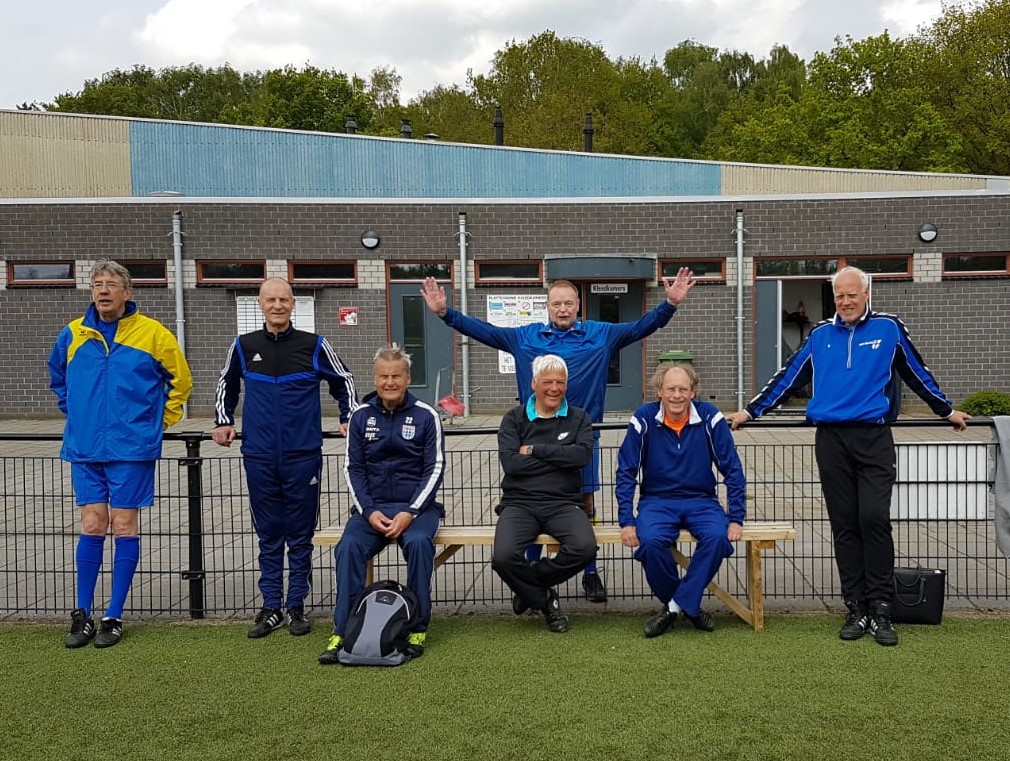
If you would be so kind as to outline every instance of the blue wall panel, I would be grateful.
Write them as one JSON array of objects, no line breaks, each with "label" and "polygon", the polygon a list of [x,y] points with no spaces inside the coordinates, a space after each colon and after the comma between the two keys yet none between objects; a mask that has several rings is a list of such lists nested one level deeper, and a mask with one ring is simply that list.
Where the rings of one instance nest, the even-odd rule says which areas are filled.
[{"label": "blue wall panel", "polygon": [[444,198],[595,197],[720,195],[721,167],[710,163],[464,145],[421,141],[189,124],[130,121],[131,169],[134,195],[143,196],[156,191],[177,191],[189,196],[242,197]]}]

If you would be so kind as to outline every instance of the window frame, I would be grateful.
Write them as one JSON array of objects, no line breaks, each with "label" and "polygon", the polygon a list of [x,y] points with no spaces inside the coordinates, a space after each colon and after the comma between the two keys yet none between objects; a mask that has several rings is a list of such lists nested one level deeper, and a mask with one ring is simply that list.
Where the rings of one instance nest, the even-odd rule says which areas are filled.
[{"label": "window frame", "polygon": [[[504,259],[502,260],[475,260],[475,285],[488,287],[497,286],[526,285],[543,286],[543,260]],[[537,270],[537,275],[528,277],[487,277],[482,274],[482,268],[488,265],[514,265],[535,266]]]},{"label": "window frame", "polygon": [[[707,283],[723,284],[727,282],[726,269],[726,257],[701,257],[690,259],[660,259],[657,263],[657,285],[663,286],[663,271],[665,266],[670,265],[678,269],[685,266],[690,268],[692,264],[701,263],[718,263],[720,274],[700,275],[695,275],[695,281],[700,284]],[[676,272],[672,275],[666,275],[666,277],[676,277]]]},{"label": "window frame", "polygon": [[[167,261],[163,259],[117,259],[114,260],[125,267],[130,273],[132,283],[134,287],[140,286],[144,287],[151,286],[168,286],[168,268]],[[164,272],[164,276],[160,278],[138,277],[133,274],[132,265],[149,265],[153,263],[160,263]]]},{"label": "window frame", "polygon": [[[196,262],[197,286],[223,286],[248,285],[260,285],[266,278],[266,259],[249,260],[237,259],[198,259]],[[263,276],[255,278],[209,278],[204,275],[204,265],[220,265],[222,264],[260,265]]]},{"label": "window frame", "polygon": [[[54,287],[77,288],[77,268],[75,260],[7,260],[7,288],[27,288]],[[67,278],[23,279],[15,277],[15,268],[32,265],[69,265],[70,273]]]},{"label": "window frame", "polygon": [[[293,285],[299,285],[316,286],[320,285],[339,286],[357,286],[359,281],[358,261],[353,259],[296,259],[288,262],[288,281]],[[350,265],[352,273],[351,278],[321,277],[298,277],[295,273],[295,268],[300,265]]]},{"label": "window frame", "polygon": [[393,268],[406,265],[424,265],[440,267],[443,266],[448,268],[448,274],[443,277],[435,277],[436,281],[442,283],[449,283],[453,282],[452,278],[453,272],[453,266],[451,261],[411,260],[387,260],[385,273],[387,284],[394,283],[421,283],[426,279],[427,275],[423,275],[417,278],[407,278],[399,279],[392,276]]},{"label": "window frame", "polygon": [[[873,281],[909,281],[913,279],[914,271],[914,259],[912,254],[898,253],[885,253],[847,256],[791,257],[754,256],[754,281],[793,280],[822,281],[830,278],[846,266],[851,259],[861,262],[888,259],[905,259],[907,266],[907,272],[866,273]],[[819,261],[836,261],[835,272],[806,275],[762,275],[758,274],[759,265],[764,262],[800,262]]]},{"label": "window frame", "polygon": [[[946,252],[942,253],[941,270],[941,279],[946,280],[996,278],[1003,278],[1010,277],[1010,252],[1003,251],[999,252]],[[961,257],[979,258],[984,257],[1004,257],[1004,270],[981,270],[947,271],[946,267],[948,258]]]}]

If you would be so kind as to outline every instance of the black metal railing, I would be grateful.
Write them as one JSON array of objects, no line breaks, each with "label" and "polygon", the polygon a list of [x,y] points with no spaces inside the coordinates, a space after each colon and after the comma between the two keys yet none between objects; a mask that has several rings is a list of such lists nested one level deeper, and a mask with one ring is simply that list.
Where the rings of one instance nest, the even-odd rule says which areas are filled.
[{"label": "black metal railing", "polygon": [[[246,486],[239,453],[204,447],[208,433],[166,434],[165,457],[159,464],[155,507],[143,513],[141,560],[126,611],[133,616],[249,616],[258,609],[256,539],[248,514]],[[1008,597],[1008,561],[996,551],[989,491],[995,443],[951,441],[938,444],[909,442],[898,444],[899,477],[893,509],[898,564],[946,568],[949,597],[980,605]],[[62,615],[75,606],[74,550],[80,522],[69,481],[69,466],[58,458],[59,435],[0,435],[0,442],[53,443],[51,455],[8,454],[0,458],[4,487],[3,523],[0,534],[0,613],[30,617]],[[798,537],[764,556],[765,595],[770,599],[826,601],[839,595],[828,524],[811,443],[738,443],[748,480],[748,519],[791,522]],[[450,428],[446,476],[441,495],[448,525],[493,525],[501,473],[494,448],[495,429]],[[490,547],[465,547],[436,572],[432,588],[437,611],[506,605],[510,595],[490,567]],[[602,547],[600,561],[612,601],[645,601],[651,597],[640,568],[623,546]],[[341,442],[330,435],[325,447],[319,525],[342,524],[349,512],[349,499],[340,470]],[[613,477],[623,425],[604,424],[601,444],[603,487],[596,500],[601,523],[616,523]],[[329,547],[315,549],[313,588],[307,606],[318,613],[331,610],[333,596],[332,557]],[[725,562],[717,581],[732,593],[745,594],[743,558],[738,555]],[[405,570],[395,547],[377,557],[376,574],[401,579]],[[106,561],[96,594],[96,607],[108,596],[112,565]],[[750,428],[797,428],[794,421],[770,421]],[[581,592],[576,578],[561,593],[576,600]]]}]

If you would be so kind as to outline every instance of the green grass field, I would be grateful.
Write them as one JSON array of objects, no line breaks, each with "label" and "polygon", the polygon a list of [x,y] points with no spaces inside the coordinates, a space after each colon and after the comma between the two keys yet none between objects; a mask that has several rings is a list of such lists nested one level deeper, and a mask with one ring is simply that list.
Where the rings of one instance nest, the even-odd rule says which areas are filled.
[{"label": "green grass field", "polygon": [[261,641],[247,640],[245,623],[127,623],[123,641],[112,649],[65,650],[63,625],[0,624],[0,756],[4,759],[313,760],[513,759],[562,761],[566,759],[847,759],[996,759],[1010,756],[1006,730],[1010,683],[1010,618],[947,617],[941,627],[899,627],[900,646],[881,648],[868,637],[852,644],[837,640],[838,616],[769,614],[766,633],[757,634],[729,615],[716,616],[719,628],[713,635],[682,628],[650,641],[640,634],[644,615],[574,615],[569,634],[550,634],[537,617],[436,617],[424,658],[394,669],[322,667],[315,662],[329,632],[325,621],[316,621],[313,634],[295,639],[282,630]]}]

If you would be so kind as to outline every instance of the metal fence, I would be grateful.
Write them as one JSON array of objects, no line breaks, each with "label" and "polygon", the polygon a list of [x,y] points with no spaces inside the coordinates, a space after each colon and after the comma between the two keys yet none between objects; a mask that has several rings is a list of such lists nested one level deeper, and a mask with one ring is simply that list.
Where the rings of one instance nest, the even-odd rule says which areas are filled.
[{"label": "metal fence", "polygon": [[[141,558],[126,613],[135,617],[251,616],[258,609],[256,539],[248,513],[246,487],[240,456],[203,456],[208,434],[168,434],[166,456],[159,464],[155,508],[143,512]],[[1008,560],[996,553],[989,490],[995,443],[898,444],[898,478],[892,507],[898,565],[937,567],[947,570],[948,595],[982,607],[1008,597]],[[62,616],[75,605],[74,553],[80,522],[70,485],[69,466],[54,456],[2,456],[3,518],[0,540],[0,613],[24,617]],[[748,480],[748,519],[791,522],[798,537],[764,556],[765,591],[767,599],[826,604],[839,595],[828,524],[811,443],[738,444]],[[492,429],[450,429],[447,471],[441,495],[448,525],[492,525],[499,492],[500,473]],[[465,547],[434,574],[433,599],[436,612],[489,608],[506,610],[511,595],[490,567],[490,547]],[[645,603],[652,598],[639,566],[624,547],[613,545],[601,548],[600,562],[612,605]],[[342,443],[328,440],[324,461],[319,525],[341,524],[349,513],[349,498],[340,472]],[[604,427],[601,449],[604,484],[596,503],[602,523],[617,523],[612,481],[623,426]],[[332,555],[328,547],[315,549],[313,587],[307,607],[318,615],[330,612],[333,598]],[[734,595],[746,594],[744,560],[739,554],[724,562],[717,581]],[[405,569],[395,546],[376,558],[376,576],[405,579]],[[111,540],[96,596],[96,606],[109,596]],[[562,597],[579,601],[581,590],[576,577],[560,590]],[[59,436],[3,436],[3,441],[59,441]]]}]

